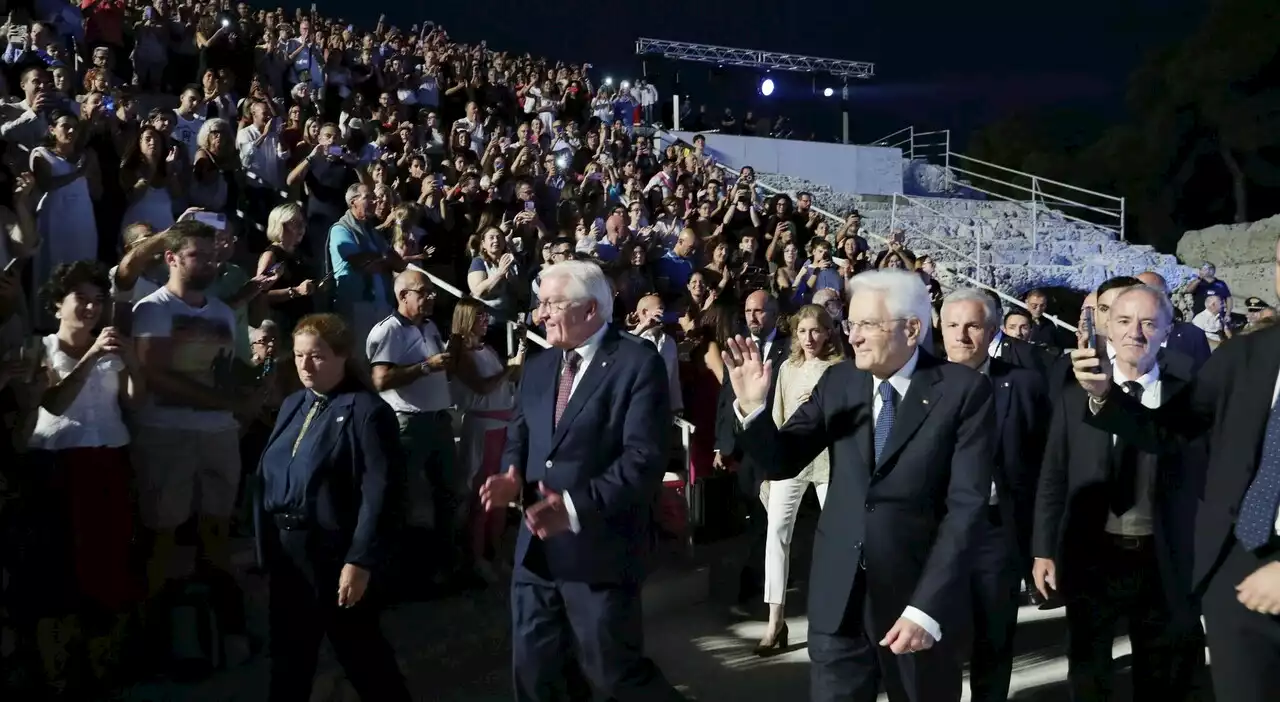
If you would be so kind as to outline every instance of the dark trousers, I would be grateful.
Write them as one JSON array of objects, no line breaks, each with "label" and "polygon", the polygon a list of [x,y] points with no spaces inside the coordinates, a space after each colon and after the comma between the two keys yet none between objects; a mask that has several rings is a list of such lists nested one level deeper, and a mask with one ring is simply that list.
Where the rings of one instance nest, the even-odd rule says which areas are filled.
[{"label": "dark trousers", "polygon": [[890,702],[941,702],[958,701],[961,696],[962,670],[960,660],[952,646],[940,642],[927,651],[899,656],[878,644],[882,637],[893,625],[900,613],[878,612],[867,591],[865,570],[860,570],[850,594],[841,626],[836,633],[809,631],[808,646],[811,662],[811,702],[875,702],[882,682]]},{"label": "dark trousers", "polygon": [[1206,631],[1212,662],[1211,670],[1215,699],[1224,702],[1272,702],[1280,695],[1280,616],[1260,614],[1247,609],[1237,601],[1236,587],[1252,573],[1275,558],[1261,559],[1234,543],[1223,563],[1212,577],[1203,598]]},{"label": "dark trousers", "polygon": [[351,608],[338,608],[337,603],[338,580],[342,564],[341,545],[327,542],[324,534],[315,530],[280,531],[268,520],[263,526],[267,539],[267,560],[270,571],[269,587],[270,665],[269,698],[271,702],[306,702],[310,699],[321,640],[326,634],[347,678],[362,699],[380,702],[410,702],[410,697],[392,649],[380,631],[377,608],[366,598]]},{"label": "dark trousers", "polygon": [[1021,576],[1021,567],[1015,534],[1011,528],[1003,525],[997,507],[989,507],[989,518],[983,526],[971,557],[972,568],[971,585],[974,637],[970,668],[971,699],[975,702],[1004,702],[1008,698],[1013,656],[1013,641],[1017,623],[1018,599]]},{"label": "dark trousers", "polygon": [[1133,698],[1141,700],[1182,700],[1187,698],[1203,660],[1204,639],[1197,616],[1173,612],[1161,580],[1153,537],[1144,537],[1137,548],[1122,547],[1120,539],[1103,537],[1089,562],[1082,562],[1071,575],[1075,591],[1066,596],[1069,671],[1068,678],[1073,700],[1080,702],[1104,701],[1111,699],[1113,683],[1112,647],[1120,619],[1127,619],[1132,647]]},{"label": "dark trousers", "polygon": [[511,600],[513,623],[513,676],[516,702],[553,702],[592,699],[579,681],[575,690],[573,669],[578,668],[601,697],[618,702],[680,702],[684,699],[644,654],[641,601],[639,584],[598,585],[570,582],[555,582],[541,577],[520,566],[513,577]]}]

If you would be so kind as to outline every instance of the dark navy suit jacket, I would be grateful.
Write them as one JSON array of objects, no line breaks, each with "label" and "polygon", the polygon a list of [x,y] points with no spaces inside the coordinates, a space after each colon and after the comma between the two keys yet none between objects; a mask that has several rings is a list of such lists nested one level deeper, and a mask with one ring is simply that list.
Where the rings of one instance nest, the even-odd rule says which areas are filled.
[{"label": "dark navy suit jacket", "polygon": [[831,473],[826,504],[819,519],[813,551],[809,598],[810,625],[813,630],[833,634],[841,629],[861,562],[865,565],[867,592],[874,612],[866,628],[886,632],[909,604],[939,622],[943,635],[966,623],[970,552],[985,517],[991,488],[994,412],[991,385],[980,373],[961,365],[941,361],[921,351],[907,394],[899,402],[895,421],[878,462],[874,457],[873,376],[846,360],[828,368],[808,398],[780,430],[768,416],[759,416],[738,433],[745,468],[768,480],[792,479],[822,451],[830,448]]},{"label": "dark navy suit jacket", "polygon": [[[288,466],[259,461],[260,489],[255,497],[256,519],[262,528],[267,509],[306,514],[317,528],[349,542],[342,561],[373,570],[385,563],[388,532],[394,525],[397,511],[392,503],[405,474],[405,458],[400,447],[398,424],[393,410],[376,394],[350,381],[331,394],[323,423],[308,430],[317,433],[314,450],[294,456],[291,473],[309,475],[301,505],[276,505]],[[297,414],[310,408],[311,391],[303,389],[285,398],[267,446],[286,441],[291,446],[297,437],[296,433],[282,434]],[[263,553],[263,528],[257,529],[259,558]],[[300,472],[295,462],[307,459],[312,463]]]},{"label": "dark navy suit jacket", "polygon": [[1193,372],[1198,372],[1210,356],[1211,350],[1204,331],[1195,325],[1188,322],[1174,322],[1166,343],[1166,348],[1177,351],[1191,359]]},{"label": "dark navy suit jacket", "polygon": [[651,344],[634,343],[610,326],[573,393],[559,423],[553,427],[555,406],[563,354],[556,350],[534,356],[527,362],[513,417],[509,424],[503,466],[515,466],[525,481],[524,505],[536,503],[538,482],[570,496],[578,517],[581,531],[539,540],[523,525],[518,536],[516,562],[540,577],[554,580],[606,584],[642,581],[651,544],[652,512],[669,459],[671,408],[666,370],[661,356]]},{"label": "dark navy suit jacket", "polygon": [[1030,549],[1037,484],[1051,412],[1044,378],[1037,373],[994,358],[990,360],[989,375],[992,384],[996,427],[994,480],[1002,514],[1007,524],[1011,524],[1016,532],[1020,558],[1030,567]]}]

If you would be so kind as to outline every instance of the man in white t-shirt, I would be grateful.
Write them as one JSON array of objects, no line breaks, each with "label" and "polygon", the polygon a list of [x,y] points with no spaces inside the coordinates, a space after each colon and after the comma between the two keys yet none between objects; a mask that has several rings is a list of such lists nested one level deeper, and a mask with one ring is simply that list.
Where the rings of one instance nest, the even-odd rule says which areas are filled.
[{"label": "man in white t-shirt", "polygon": [[228,530],[240,476],[238,417],[254,416],[263,402],[261,393],[240,394],[232,376],[235,353],[235,315],[227,305],[203,292],[214,281],[217,271],[213,228],[194,221],[177,222],[165,235],[164,258],[170,272],[166,284],[141,300],[134,308],[132,324],[139,360],[147,375],[148,399],[136,416],[137,429],[133,444],[139,483],[139,507],[144,524],[155,533],[155,543],[148,566],[149,591],[153,596],[163,587],[174,544],[174,531],[195,513],[199,518],[199,533],[205,558],[216,568],[229,573]]},{"label": "man in white t-shirt", "polygon": [[1193,317],[1192,323],[1205,332],[1206,339],[1215,347],[1231,334],[1225,323],[1226,317],[1223,299],[1216,290],[1209,290],[1204,297],[1205,307]]},{"label": "man in white t-shirt", "polygon": [[[469,494],[464,476],[460,475],[456,465],[452,420],[448,410],[451,405],[447,371],[450,366],[450,355],[436,326],[429,318],[433,310],[436,293],[430,280],[420,271],[408,268],[395,278],[394,288],[397,310],[373,327],[367,339],[366,349],[371,365],[371,376],[374,387],[397,414],[402,445],[408,460],[409,482],[407,513],[411,526],[431,526],[434,543],[446,554],[457,555],[460,509]],[[442,565],[449,569],[460,564],[451,562]]]},{"label": "man in white t-shirt", "polygon": [[202,97],[200,93],[193,87],[189,87],[180,95],[180,105],[175,111],[175,120],[171,135],[174,140],[184,145],[186,149],[188,158],[193,161],[199,148],[198,143],[198,135],[206,120],[204,116],[198,112]]}]

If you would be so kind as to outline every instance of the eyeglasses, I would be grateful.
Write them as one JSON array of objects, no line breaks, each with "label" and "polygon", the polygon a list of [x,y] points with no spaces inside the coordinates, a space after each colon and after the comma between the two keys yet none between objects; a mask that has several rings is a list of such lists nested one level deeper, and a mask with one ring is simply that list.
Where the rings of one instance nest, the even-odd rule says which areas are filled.
[{"label": "eyeglasses", "polygon": [[547,300],[540,300],[536,309],[540,312],[544,310],[552,314],[561,313],[578,302],[573,300],[552,302]]},{"label": "eyeglasses", "polygon": [[414,293],[426,299],[435,299],[438,293],[434,290],[429,290],[425,288],[415,288],[413,289],[407,289],[404,291]]},{"label": "eyeglasses", "polygon": [[887,320],[866,320],[854,321],[846,320],[841,323],[842,331],[849,336],[856,332],[865,334],[876,333],[884,333],[888,331],[891,324],[898,322],[905,322],[907,318],[895,318]]}]

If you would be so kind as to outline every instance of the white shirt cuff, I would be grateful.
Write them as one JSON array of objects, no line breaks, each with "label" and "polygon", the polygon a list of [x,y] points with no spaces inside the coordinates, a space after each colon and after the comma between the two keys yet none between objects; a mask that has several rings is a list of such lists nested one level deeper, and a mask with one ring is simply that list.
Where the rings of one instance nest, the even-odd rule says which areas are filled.
[{"label": "white shirt cuff", "polygon": [[732,405],[732,408],[736,418],[744,427],[755,419],[764,411],[765,407],[763,404],[744,417],[742,413],[738,402],[735,400]]},{"label": "white shirt cuff", "polygon": [[581,527],[579,519],[571,497],[569,493],[566,491],[562,493],[563,501],[568,515],[570,531],[575,534],[580,533]]},{"label": "white shirt cuff", "polygon": [[942,638],[940,626],[934,619],[920,610],[911,606],[907,606],[901,616],[924,628],[937,643]]}]

